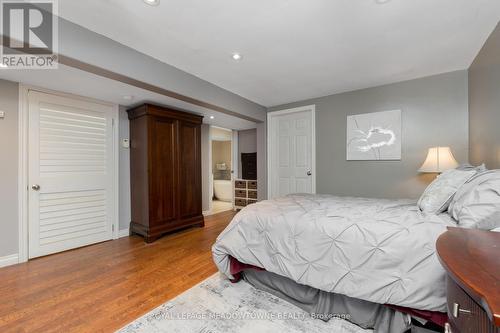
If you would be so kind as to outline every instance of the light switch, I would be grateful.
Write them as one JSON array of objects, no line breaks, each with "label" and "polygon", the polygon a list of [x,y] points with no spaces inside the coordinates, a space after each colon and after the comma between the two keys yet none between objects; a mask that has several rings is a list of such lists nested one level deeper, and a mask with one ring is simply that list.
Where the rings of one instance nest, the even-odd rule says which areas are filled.
[{"label": "light switch", "polygon": [[5,112],[4,111],[0,111],[0,119],[6,118],[5,117]]},{"label": "light switch", "polygon": [[122,147],[125,148],[129,148],[130,146],[130,144],[129,139],[122,139]]}]

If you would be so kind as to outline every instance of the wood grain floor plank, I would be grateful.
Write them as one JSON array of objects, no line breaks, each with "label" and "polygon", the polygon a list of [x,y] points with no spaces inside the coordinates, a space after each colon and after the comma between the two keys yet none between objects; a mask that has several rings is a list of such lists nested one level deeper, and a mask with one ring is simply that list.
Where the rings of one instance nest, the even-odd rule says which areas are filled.
[{"label": "wood grain floor plank", "polygon": [[166,236],[151,244],[146,244],[141,237],[135,236],[102,243],[33,260],[25,263],[0,269],[0,332],[113,332],[123,326],[214,274],[217,270],[212,261],[211,247],[217,237],[234,216],[234,212],[228,211],[205,218],[205,228],[191,228]]}]

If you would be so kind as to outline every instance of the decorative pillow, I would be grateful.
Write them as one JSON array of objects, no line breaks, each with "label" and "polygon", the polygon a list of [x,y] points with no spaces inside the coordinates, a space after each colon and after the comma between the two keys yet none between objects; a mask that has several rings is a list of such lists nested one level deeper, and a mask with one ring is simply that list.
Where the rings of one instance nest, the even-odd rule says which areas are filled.
[{"label": "decorative pillow", "polygon": [[459,166],[456,168],[457,170],[466,171],[474,170],[478,173],[482,172],[487,171],[487,169],[484,163],[478,166],[474,166],[470,164],[463,164]]},{"label": "decorative pillow", "polygon": [[[462,164],[456,168],[456,170],[467,171],[475,170],[476,174],[468,180],[466,184],[471,182],[472,181],[480,174],[484,172],[488,171],[484,163],[478,166],[473,166],[470,164],[465,163],[467,164]],[[448,207],[448,212],[451,216],[452,214],[453,206],[455,205],[456,199],[455,200],[456,196],[455,194],[450,202],[449,206]]]},{"label": "decorative pillow", "polygon": [[449,212],[458,222],[459,226],[467,228],[475,228],[489,230],[500,227],[500,170],[491,170],[479,174],[474,177],[466,184],[458,190],[453,200],[454,202],[452,208],[451,206]]},{"label": "decorative pillow", "polygon": [[465,171],[453,169],[444,172],[435,179],[426,189],[418,201],[418,206],[423,212],[434,213],[436,214],[445,211],[448,207],[451,200],[459,188],[467,182],[472,177],[477,173],[475,170]]}]

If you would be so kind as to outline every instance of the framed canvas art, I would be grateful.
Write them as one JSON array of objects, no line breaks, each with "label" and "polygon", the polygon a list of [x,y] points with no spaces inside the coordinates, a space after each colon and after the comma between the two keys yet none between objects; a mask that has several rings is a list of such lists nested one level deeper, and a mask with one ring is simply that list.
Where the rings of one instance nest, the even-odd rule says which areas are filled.
[{"label": "framed canvas art", "polygon": [[402,114],[401,110],[393,110],[391,111],[386,111],[354,115],[347,116],[347,160],[401,160],[401,130]]}]

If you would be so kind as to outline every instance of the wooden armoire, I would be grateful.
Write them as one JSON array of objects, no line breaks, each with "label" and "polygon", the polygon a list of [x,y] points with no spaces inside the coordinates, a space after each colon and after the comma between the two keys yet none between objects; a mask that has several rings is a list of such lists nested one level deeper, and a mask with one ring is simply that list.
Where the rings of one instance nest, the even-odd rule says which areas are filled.
[{"label": "wooden armoire", "polygon": [[194,225],[204,227],[204,221],[202,211],[201,165],[201,126],[203,117],[192,114],[150,104],[145,104],[127,111],[130,122],[131,200],[131,215],[130,232],[144,236],[146,242],[153,242],[164,233]]}]

